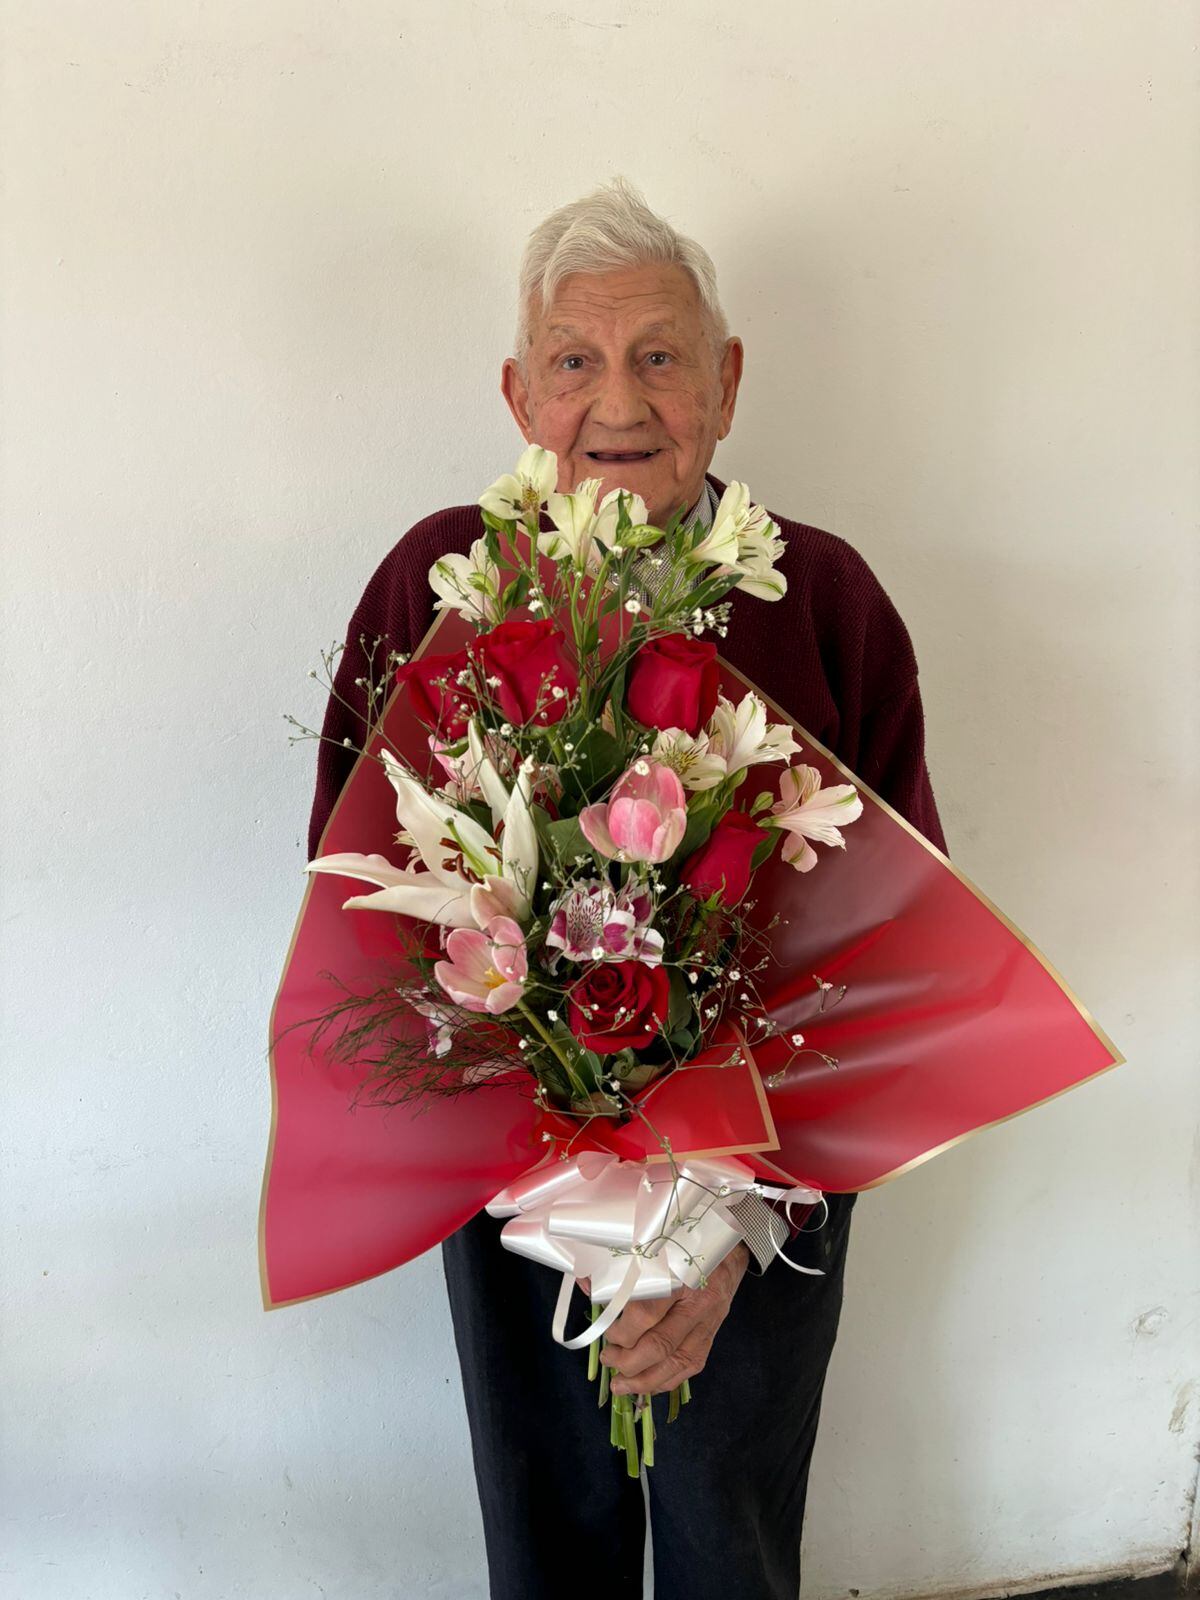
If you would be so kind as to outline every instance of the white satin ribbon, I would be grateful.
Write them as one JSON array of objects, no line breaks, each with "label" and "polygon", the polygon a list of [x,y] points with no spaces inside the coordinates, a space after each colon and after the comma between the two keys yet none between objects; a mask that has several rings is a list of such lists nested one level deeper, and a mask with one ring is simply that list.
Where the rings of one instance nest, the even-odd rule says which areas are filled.
[{"label": "white satin ribbon", "polygon": [[[612,1154],[591,1151],[531,1169],[494,1197],[485,1209],[494,1217],[509,1219],[500,1235],[504,1247],[562,1272],[563,1279],[553,1320],[554,1338],[568,1349],[582,1348],[602,1337],[631,1299],[664,1298],[682,1287],[696,1288],[743,1237],[728,1208],[749,1192],[785,1202],[785,1210],[798,1203],[814,1204],[823,1199],[819,1191],[800,1185],[787,1189],[760,1184],[749,1166],[733,1157],[677,1161],[674,1174],[668,1164],[622,1161]],[[565,1326],[573,1286],[581,1278],[589,1278],[592,1302],[605,1308],[583,1333],[567,1340]],[[812,1273],[789,1260],[779,1253],[793,1270]]]}]

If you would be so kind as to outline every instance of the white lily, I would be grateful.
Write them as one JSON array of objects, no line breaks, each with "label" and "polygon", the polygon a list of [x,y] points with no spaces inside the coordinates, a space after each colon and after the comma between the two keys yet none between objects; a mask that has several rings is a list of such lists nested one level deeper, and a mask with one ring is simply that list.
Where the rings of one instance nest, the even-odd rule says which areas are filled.
[{"label": "white lily", "polygon": [[448,874],[403,870],[395,867],[381,855],[344,852],[318,858],[306,866],[305,872],[322,872],[354,878],[377,886],[377,893],[354,895],[342,903],[345,910],[376,910],[395,913],[450,927],[472,927],[476,925],[470,906],[470,884],[466,879],[450,880]]},{"label": "white lily", "polygon": [[467,555],[449,553],[439,558],[430,569],[428,580],[431,588],[439,597],[435,609],[439,611],[449,609],[457,611],[467,619],[488,623],[497,620],[500,570],[488,553],[486,541],[481,538],[473,542]]},{"label": "white lily", "polygon": [[480,496],[478,502],[483,509],[499,519],[507,521],[524,520],[530,528],[536,530],[538,514],[556,488],[558,471],[556,454],[532,443],[521,455],[512,474],[504,474]]},{"label": "white lily", "polygon": [[602,480],[593,478],[582,480],[571,493],[553,493],[548,496],[546,510],[555,530],[538,534],[538,545],[540,552],[555,561],[569,557],[577,569],[582,570],[588,566],[592,550],[596,515],[596,497]]},{"label": "white lily", "polygon": [[377,893],[351,897],[343,909],[369,909],[402,914],[452,927],[484,926],[491,916],[502,914],[523,920],[529,913],[539,857],[532,816],[529,772],[523,767],[505,800],[501,844],[468,814],[437,793],[431,793],[385,749],[380,755],[397,796],[397,817],[426,870],[397,869],[381,856],[341,853],[316,859],[304,870],[336,873],[377,884]]},{"label": "white lily", "polygon": [[498,828],[506,812],[510,796],[486,748],[483,731],[478,718],[472,718],[468,726],[466,766],[472,781],[491,808],[494,829]]},{"label": "white lily", "polygon": [[748,691],[736,705],[721,695],[708,725],[711,748],[724,762],[724,776],[757,764],[771,763],[799,753],[801,746],[796,742],[791,727],[785,724],[768,724],[765,704],[757,694]]},{"label": "white lily", "polygon": [[845,842],[839,828],[858,819],[863,811],[862,801],[853,785],[836,785],[823,790],[819,772],[810,766],[800,764],[783,772],[779,781],[780,801],[774,804],[768,824],[789,833],[782,850],[783,858],[799,872],[807,872],[817,864],[817,855],[808,841],[812,840],[844,849]]},{"label": "white lily", "polygon": [[651,760],[668,767],[676,773],[685,789],[696,792],[712,789],[726,777],[726,764],[721,754],[712,749],[708,734],[703,732],[694,736],[679,728],[662,729],[657,735],[651,753]]}]

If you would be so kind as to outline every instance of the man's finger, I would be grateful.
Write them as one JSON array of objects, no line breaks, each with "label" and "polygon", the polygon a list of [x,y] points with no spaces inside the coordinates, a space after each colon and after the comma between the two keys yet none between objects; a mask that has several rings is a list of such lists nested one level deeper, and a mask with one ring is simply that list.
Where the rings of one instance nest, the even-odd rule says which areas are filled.
[{"label": "man's finger", "polygon": [[690,1301],[684,1301],[675,1305],[659,1323],[647,1330],[632,1347],[603,1352],[601,1359],[617,1373],[626,1376],[639,1375],[655,1365],[670,1359],[673,1353],[698,1332],[711,1343],[719,1320],[709,1315],[707,1306]]},{"label": "man's finger", "polygon": [[679,1291],[674,1296],[630,1302],[606,1334],[608,1344],[626,1348],[635,1345],[642,1336],[662,1320],[670,1311],[684,1291]]},{"label": "man's finger", "polygon": [[614,1376],[611,1386],[613,1392],[619,1394],[648,1395],[667,1392],[676,1387],[686,1379],[696,1376],[703,1368],[713,1341],[713,1332],[704,1326],[698,1326],[667,1356],[634,1375]]}]

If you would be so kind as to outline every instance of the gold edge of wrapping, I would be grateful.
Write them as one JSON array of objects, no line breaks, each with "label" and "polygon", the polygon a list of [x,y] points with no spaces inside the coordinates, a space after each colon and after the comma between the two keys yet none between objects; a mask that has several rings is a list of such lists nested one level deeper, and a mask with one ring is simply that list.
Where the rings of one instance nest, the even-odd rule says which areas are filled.
[{"label": "gold edge of wrapping", "polygon": [[1093,1077],[1113,1066],[1123,1064],[1125,1060],[1091,1012],[1045,955],[996,903],[958,868],[952,860],[865,783],[818,740],[735,667],[719,656],[720,665],[748,689],[758,695],[771,710],[794,728],[803,740],[886,813],[939,862],[1006,927],[1035,958],[1070,1001],[1096,1037],[1113,1058],[1107,1066],[1087,1076]]},{"label": "gold edge of wrapping", "polygon": [[1118,1055],[1116,1059],[1077,1080],[1026,1106],[986,1122],[953,1137],[912,1158],[877,1178],[848,1190],[839,1192],[862,1193],[878,1187],[909,1172],[980,1133],[1014,1120],[1030,1111],[1048,1104],[1074,1089],[1103,1075],[1124,1062],[1124,1058]]},{"label": "gold edge of wrapping", "polygon": [[[379,1276],[390,1268],[358,1278],[339,1287],[279,1301],[271,1297],[266,1257],[265,1232],[266,1207],[278,1126],[278,1089],[275,1053],[275,1020],[280,998],[293,960],[300,930],[314,884],[312,876],[306,876],[305,888],[270,1011],[268,1053],[271,1094],[271,1109],[268,1145],[261,1188],[257,1227],[257,1245],[260,1288],[264,1310],[272,1310],[323,1297]],[[360,751],[330,811],[318,845],[318,858],[323,852],[321,847],[359,765],[370,757]],[[441,612],[435,618],[410,659],[422,655],[438,630],[447,613]],[[385,719],[399,688],[395,685],[386,700],[379,719],[380,725]]]},{"label": "gold edge of wrapping", "polygon": [[[749,690],[757,694],[775,715],[793,727],[806,743],[886,813],[940,863],[1002,923],[1036,959],[1076,1009],[1112,1058],[1106,1066],[1030,1105],[955,1136],[851,1192],[866,1192],[906,1173],[981,1132],[1011,1120],[1124,1063],[1124,1057],[1060,973],[1036,945],[955,863],[834,755],[802,725],[723,657],[718,658],[723,669]],[[275,1056],[275,1014],[292,959],[314,881],[308,878],[270,1014],[269,1060],[271,1091],[271,1119],[258,1216],[258,1253],[260,1285],[265,1311],[324,1297],[383,1274],[374,1272],[339,1287],[281,1301],[271,1299],[265,1251],[265,1215],[278,1123],[278,1091]],[[780,1149],[770,1105],[751,1052],[746,1048],[752,1078],[772,1143],[743,1145],[688,1152],[696,1157],[760,1153]],[[357,767],[369,756],[360,752],[330,812],[320,840],[322,845]],[[409,659],[417,659],[426,652],[448,614],[438,613]],[[384,704],[379,721],[383,723],[399,688],[395,686]],[[669,1160],[665,1154],[646,1158],[653,1163]]]},{"label": "gold edge of wrapping", "polygon": [[[763,1121],[765,1140],[721,1147],[665,1152],[644,1157],[647,1164],[684,1161],[693,1158],[713,1158],[725,1155],[760,1154],[769,1151],[779,1152],[780,1146],[771,1106],[751,1049],[740,1029],[736,1029],[737,1047],[743,1056]],[[673,1074],[667,1074],[658,1084],[665,1085]],[[720,1070],[732,1061],[721,1063],[713,1069]]]}]

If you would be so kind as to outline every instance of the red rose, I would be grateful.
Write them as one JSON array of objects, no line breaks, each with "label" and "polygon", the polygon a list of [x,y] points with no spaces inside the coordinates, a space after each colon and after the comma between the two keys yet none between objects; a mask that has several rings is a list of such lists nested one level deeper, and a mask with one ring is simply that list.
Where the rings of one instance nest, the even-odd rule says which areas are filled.
[{"label": "red rose", "polygon": [[472,682],[462,686],[458,681],[459,674],[470,670],[471,664],[466,650],[450,654],[424,656],[397,669],[396,681],[407,688],[411,702],[418,718],[433,729],[441,739],[452,742],[465,736],[470,717],[475,708],[475,697]]},{"label": "red rose", "polygon": [[[504,621],[476,639],[471,648],[487,679],[499,680],[488,685],[505,717],[513,724],[524,724],[533,719],[540,725],[557,722],[566,712],[569,699],[578,691],[578,678],[567,653],[565,637],[552,621],[544,619],[527,621]],[[565,692],[555,696],[555,687]]]},{"label": "red rose", "polygon": [[647,727],[661,729],[678,727],[695,736],[712,714],[718,698],[718,672],[716,645],[681,634],[671,634],[646,642],[634,655],[629,671],[625,706],[632,717]]},{"label": "red rose", "polygon": [[602,1054],[629,1048],[637,1050],[650,1046],[666,1023],[669,1001],[669,976],[662,966],[652,967],[637,961],[599,963],[574,984],[568,994],[570,1030],[585,1047]]},{"label": "red rose", "polygon": [[705,899],[715,893],[719,894],[722,905],[733,906],[744,896],[750,883],[752,856],[766,836],[757,822],[746,812],[730,811],[717,824],[707,842],[698,848],[684,864],[680,881],[697,899]]}]

